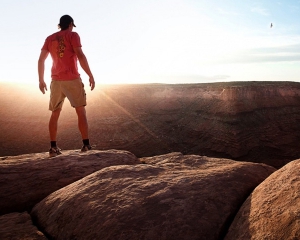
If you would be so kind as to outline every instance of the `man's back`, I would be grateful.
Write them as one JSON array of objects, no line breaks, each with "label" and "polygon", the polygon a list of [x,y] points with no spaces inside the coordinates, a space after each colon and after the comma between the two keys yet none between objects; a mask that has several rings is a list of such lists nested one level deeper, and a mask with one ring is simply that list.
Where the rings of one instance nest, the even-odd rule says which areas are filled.
[{"label": "man's back", "polygon": [[78,72],[77,61],[77,57],[75,53],[74,48],[81,47],[80,38],[78,34],[69,30],[63,30],[65,31],[60,31],[53,34],[48,37],[47,38],[41,50],[46,50],[50,53],[53,60],[52,70],[51,71],[51,75],[52,79],[57,80],[71,80],[79,78],[81,76]]}]

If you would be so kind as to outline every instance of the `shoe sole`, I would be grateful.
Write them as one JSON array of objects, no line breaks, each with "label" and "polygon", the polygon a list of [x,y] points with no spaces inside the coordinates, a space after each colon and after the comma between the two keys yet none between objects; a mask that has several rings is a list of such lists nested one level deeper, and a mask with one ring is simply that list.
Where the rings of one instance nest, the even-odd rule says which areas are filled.
[{"label": "shoe sole", "polygon": [[83,152],[86,152],[92,150],[92,146],[89,150],[89,148],[84,148],[79,151]]},{"label": "shoe sole", "polygon": [[49,153],[49,157],[54,157],[59,155],[63,153]]}]

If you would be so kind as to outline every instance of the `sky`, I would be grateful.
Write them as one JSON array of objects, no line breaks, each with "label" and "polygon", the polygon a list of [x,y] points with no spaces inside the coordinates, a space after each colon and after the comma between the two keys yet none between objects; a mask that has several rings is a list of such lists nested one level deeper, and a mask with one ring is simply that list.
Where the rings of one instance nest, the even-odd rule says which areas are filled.
[{"label": "sky", "polygon": [[[80,35],[83,51],[87,58],[97,84],[134,83],[190,83],[240,81],[300,81],[300,0],[245,0],[241,1],[231,0],[80,0],[1,0],[0,17],[1,44],[0,67],[0,81],[33,84],[38,84],[37,63],[41,48],[47,36],[59,30],[57,26],[60,17],[65,14],[71,15],[77,27],[72,30]],[[45,80],[49,83],[51,79],[51,57],[49,56],[46,62]],[[84,82],[89,80],[87,76],[80,67],[79,71]]]}]

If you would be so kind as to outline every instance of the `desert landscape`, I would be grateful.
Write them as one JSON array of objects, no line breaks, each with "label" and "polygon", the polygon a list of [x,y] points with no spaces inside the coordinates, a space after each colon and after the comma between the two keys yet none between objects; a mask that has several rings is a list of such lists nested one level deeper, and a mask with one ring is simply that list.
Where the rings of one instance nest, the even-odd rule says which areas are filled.
[{"label": "desert landscape", "polygon": [[[283,166],[290,161],[300,157],[300,106],[299,83],[293,82],[230,82],[226,83],[184,84],[99,85],[92,93],[86,88],[88,102],[87,109],[90,131],[90,138],[95,149],[100,150],[117,149],[130,151],[138,157],[145,157],[174,152],[202,155],[213,157],[224,157],[241,161],[262,162],[278,168]],[[50,114],[48,110],[49,95],[42,95],[37,88],[15,85],[3,84],[0,91],[2,96],[0,110],[1,115],[0,130],[1,134],[0,145],[0,156],[6,156],[49,151],[48,122]],[[74,110],[66,100],[59,120],[58,143],[63,150],[80,149],[81,145],[80,135],[77,126],[77,118]]]},{"label": "desert landscape", "polygon": [[0,239],[228,239],[300,239],[299,213],[300,155],[298,150],[300,146],[300,82],[228,82],[226,83],[184,84],[102,85],[92,92],[87,89],[88,101],[87,111],[89,120],[91,141],[95,148],[87,153],[80,153],[81,142],[75,113],[66,100],[59,124],[59,144],[64,154],[50,159],[47,152],[49,145],[47,126],[50,113],[47,109],[49,96],[38,94],[38,89],[1,83],[1,112],[0,193]]}]

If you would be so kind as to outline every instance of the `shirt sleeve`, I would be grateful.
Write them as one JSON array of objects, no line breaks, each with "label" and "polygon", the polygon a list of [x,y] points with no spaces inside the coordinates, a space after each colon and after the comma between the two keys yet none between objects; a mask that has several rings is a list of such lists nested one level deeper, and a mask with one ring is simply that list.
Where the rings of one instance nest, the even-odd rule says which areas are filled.
[{"label": "shirt sleeve", "polygon": [[74,47],[72,48],[77,47],[82,47],[79,35],[75,32],[73,32],[71,39],[71,45]]},{"label": "shirt sleeve", "polygon": [[48,38],[47,38],[44,43],[43,48],[42,46],[41,50],[45,50],[49,51],[48,46]]}]

